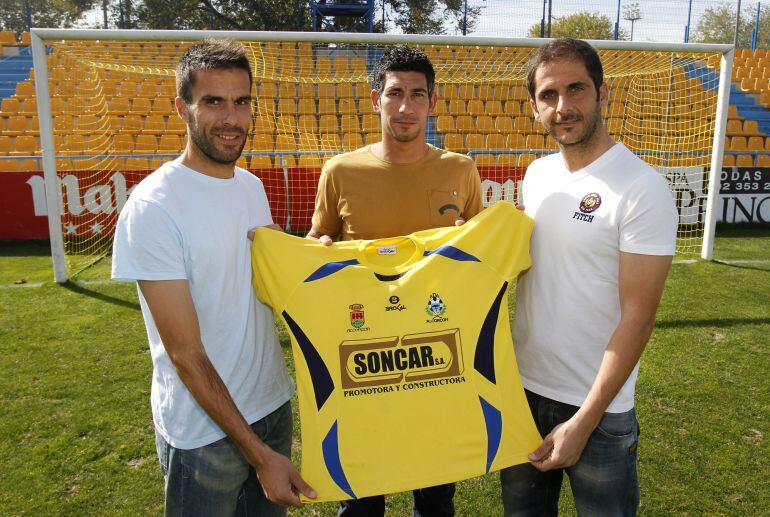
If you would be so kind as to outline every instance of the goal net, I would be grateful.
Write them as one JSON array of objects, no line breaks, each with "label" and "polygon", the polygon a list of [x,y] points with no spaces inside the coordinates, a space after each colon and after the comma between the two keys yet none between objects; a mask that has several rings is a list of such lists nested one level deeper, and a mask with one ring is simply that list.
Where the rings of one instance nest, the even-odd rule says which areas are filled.
[{"label": "goal net", "polygon": [[[370,101],[370,72],[388,45],[406,42],[423,48],[437,71],[438,104],[428,123],[427,138],[431,144],[474,157],[481,176],[485,206],[500,200],[518,201],[518,187],[529,162],[557,149],[532,116],[524,83],[526,60],[542,40],[498,40],[487,38],[319,34],[213,33],[239,39],[247,49],[254,72],[252,129],[239,164],[263,180],[275,221],[289,231],[301,234],[309,230],[318,176],[326,158],[380,140],[380,123]],[[174,111],[174,65],[185,49],[204,34],[180,32],[38,30],[34,36],[46,44],[47,56],[36,61],[36,77],[47,76],[47,102],[40,102],[41,136],[49,185],[55,185],[58,204],[50,211],[53,244],[57,227],[64,251],[62,265],[65,279],[109,253],[114,223],[132,187],[161,163],[177,156],[184,147],[186,128]],[[680,215],[677,253],[683,256],[701,255],[709,225],[706,220],[709,176],[724,133],[719,106],[720,71],[729,61],[723,59],[724,46],[632,46],[617,42],[597,42],[610,92],[610,103],[603,117],[611,135],[657,169],[668,181]],[[45,117],[50,114],[52,125],[47,146]]]}]

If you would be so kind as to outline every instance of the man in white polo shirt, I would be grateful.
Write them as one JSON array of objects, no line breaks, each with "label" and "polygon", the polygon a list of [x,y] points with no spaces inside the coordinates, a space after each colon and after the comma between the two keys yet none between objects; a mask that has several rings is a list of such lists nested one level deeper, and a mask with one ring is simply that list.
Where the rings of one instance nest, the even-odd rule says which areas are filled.
[{"label": "man in white polo shirt", "polygon": [[300,506],[298,492],[315,497],[289,460],[292,438],[292,415],[289,403],[293,388],[275,332],[271,310],[256,300],[251,284],[249,229],[273,223],[261,180],[234,165],[242,152],[250,124],[252,74],[245,49],[234,41],[209,39],[187,48],[177,67],[177,112],[187,123],[188,143],[181,157],[160,167],[137,185],[121,212],[115,234],[112,277],[137,281],[153,362],[151,401],[158,454],[165,481],[165,515],[245,515],[278,516],[286,514],[285,505]]},{"label": "man in white polo shirt", "polygon": [[637,449],[638,425],[634,409],[634,392],[639,360],[654,326],[655,315],[676,245],[677,212],[665,179],[621,144],[611,139],[600,117],[609,95],[598,54],[587,42],[561,38],[545,45],[533,54],[527,67],[527,87],[535,117],[558,145],[560,152],[535,161],[528,169],[523,184],[524,210],[536,220],[530,249],[534,266],[519,278],[514,331],[517,360],[531,410],[545,441],[530,456],[531,464],[508,468],[501,475],[505,516],[556,515],[563,472],[567,472],[579,515],[634,515],[638,507]]}]

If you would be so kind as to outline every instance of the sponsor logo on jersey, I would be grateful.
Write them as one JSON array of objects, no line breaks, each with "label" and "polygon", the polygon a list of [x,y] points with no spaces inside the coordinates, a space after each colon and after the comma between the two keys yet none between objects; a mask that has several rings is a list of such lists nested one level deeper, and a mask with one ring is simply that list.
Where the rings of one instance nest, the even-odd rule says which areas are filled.
[{"label": "sponsor logo on jersey", "polygon": [[601,196],[597,193],[591,193],[584,196],[581,200],[579,206],[579,211],[574,212],[573,219],[590,223],[593,221],[594,216],[590,214],[598,209],[602,203]]},{"label": "sponsor logo on jersey", "polygon": [[388,337],[375,339],[343,341],[339,347],[341,380],[343,390],[372,387],[392,387],[396,390],[408,389],[405,384],[420,381],[436,381],[422,387],[436,386],[465,381],[450,381],[441,379],[461,376],[464,367],[461,348],[459,328],[435,332],[411,334],[400,337]]},{"label": "sponsor logo on jersey", "polygon": [[444,317],[447,310],[447,306],[440,297],[438,293],[432,293],[429,298],[425,311],[431,319],[425,321],[429,323],[442,322],[448,321],[448,318]]},{"label": "sponsor logo on jersey", "polygon": [[352,304],[349,306],[350,314],[350,324],[352,328],[347,330],[349,332],[364,331],[368,331],[370,327],[365,327],[365,317],[364,306],[361,304]]},{"label": "sponsor logo on jersey", "polygon": [[400,303],[400,298],[394,295],[389,297],[389,305],[386,305],[385,310],[386,312],[397,311],[399,312],[404,310],[408,307]]}]

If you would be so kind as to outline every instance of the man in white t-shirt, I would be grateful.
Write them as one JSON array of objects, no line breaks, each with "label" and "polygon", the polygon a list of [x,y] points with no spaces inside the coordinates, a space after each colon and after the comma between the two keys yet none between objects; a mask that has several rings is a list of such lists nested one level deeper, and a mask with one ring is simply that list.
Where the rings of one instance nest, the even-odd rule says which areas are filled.
[{"label": "man in white t-shirt", "polygon": [[285,505],[300,506],[298,492],[315,497],[291,463],[292,417],[289,401],[294,389],[277,339],[271,310],[256,300],[251,284],[250,244],[246,234],[251,228],[273,224],[265,192],[259,179],[235,165],[243,149],[250,125],[252,74],[244,47],[230,40],[206,40],[189,47],[177,65],[177,113],[187,123],[188,143],[181,157],[160,167],[136,186],[119,217],[114,240],[112,278],[136,281],[153,361],[151,403],[156,432],[156,445],[165,481],[166,515],[285,515]]},{"label": "man in white t-shirt", "polygon": [[518,364],[533,416],[545,440],[530,456],[531,464],[507,469],[501,473],[503,500],[506,515],[556,515],[563,472],[568,473],[578,515],[634,515],[638,507],[637,449],[638,425],[634,410],[634,392],[639,360],[654,326],[655,315],[675,249],[678,217],[666,180],[626,148],[611,139],[601,119],[601,108],[606,106],[609,94],[598,54],[588,43],[571,39],[555,39],[531,55],[527,70],[527,87],[535,117],[559,146],[560,152],[535,161],[528,169],[522,186],[525,211],[536,220],[531,245],[533,267],[519,278],[514,331]]}]

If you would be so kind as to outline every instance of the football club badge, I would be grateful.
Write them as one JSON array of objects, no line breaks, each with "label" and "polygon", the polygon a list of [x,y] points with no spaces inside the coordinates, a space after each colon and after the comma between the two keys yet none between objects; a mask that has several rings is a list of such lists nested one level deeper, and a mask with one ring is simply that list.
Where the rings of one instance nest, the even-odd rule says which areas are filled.
[{"label": "football club badge", "polygon": [[350,312],[350,323],[353,328],[359,329],[363,327],[365,323],[365,317],[364,306],[361,304],[352,304],[349,306]]},{"label": "football club badge", "polygon": [[447,307],[441,298],[438,293],[432,293],[429,298],[425,311],[432,318],[427,322],[438,322],[447,321],[448,318],[443,317],[447,310]]},{"label": "football club badge", "polygon": [[579,210],[584,213],[592,213],[600,207],[602,201],[601,196],[597,193],[590,193],[583,197],[581,201],[580,200]]}]

